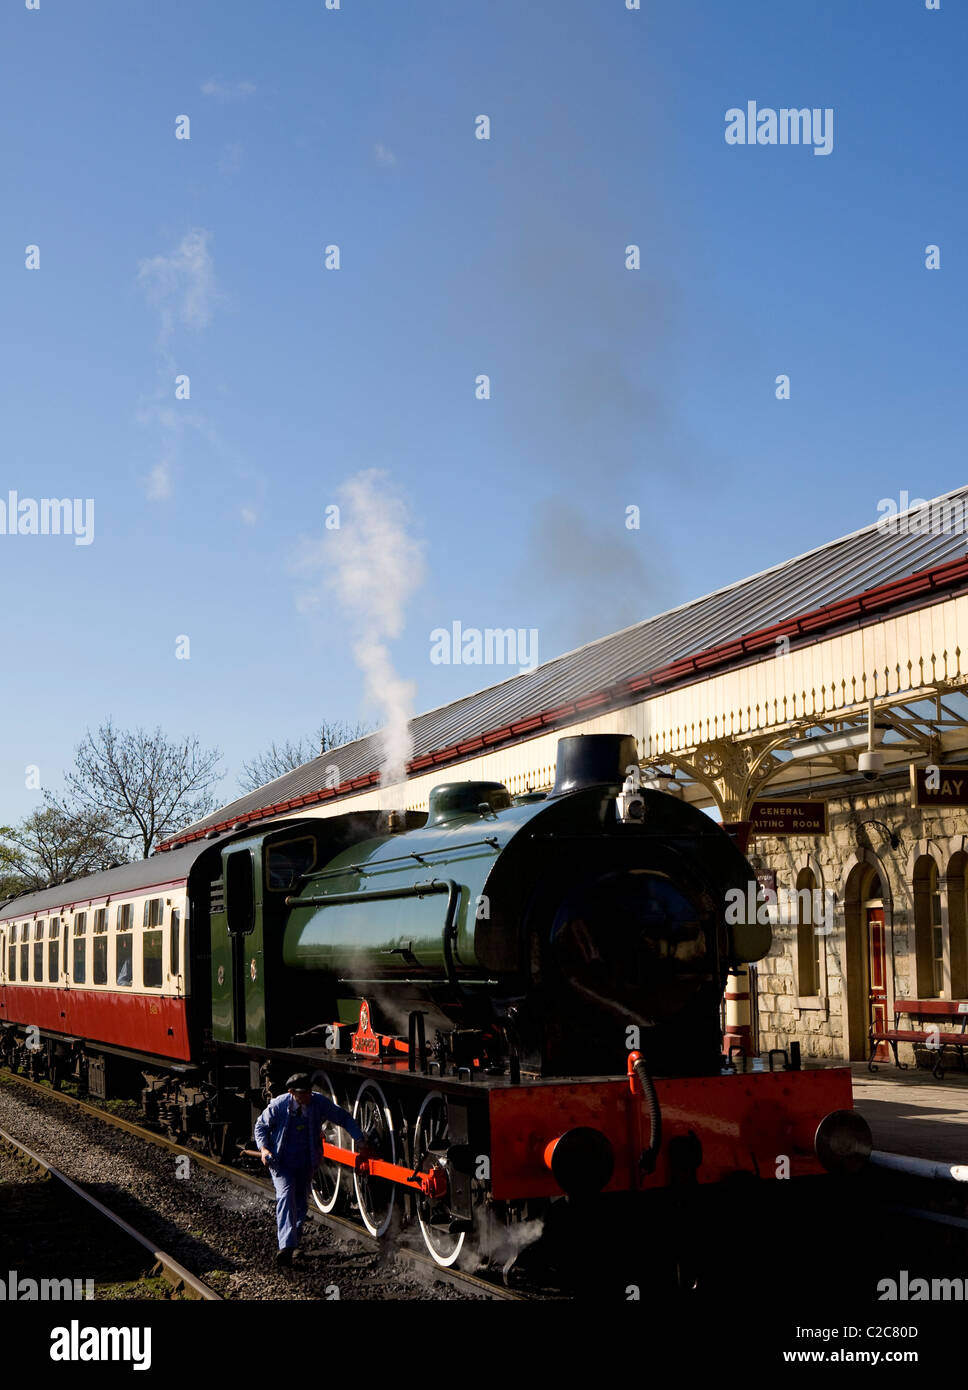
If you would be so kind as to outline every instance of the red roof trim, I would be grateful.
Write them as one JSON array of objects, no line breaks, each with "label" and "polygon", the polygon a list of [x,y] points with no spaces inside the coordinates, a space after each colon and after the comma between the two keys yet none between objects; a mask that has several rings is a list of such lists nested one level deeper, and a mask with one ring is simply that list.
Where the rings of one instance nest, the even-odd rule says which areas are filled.
[{"label": "red roof trim", "polygon": [[[468,753],[515,741],[525,734],[564,723],[588,709],[628,704],[636,693],[683,683],[696,676],[766,652],[775,653],[777,638],[815,635],[850,621],[866,619],[921,596],[936,595],[938,600],[951,591],[968,586],[968,558],[964,558],[881,585],[794,618],[763,628],[565,704],[413,759],[408,765],[408,773],[415,774],[440,765],[461,760]],[[158,848],[167,849],[205,837],[213,831],[223,831],[298,807],[309,806],[379,784],[379,774],[375,772],[339,785],[240,815],[188,835],[175,837]]]}]

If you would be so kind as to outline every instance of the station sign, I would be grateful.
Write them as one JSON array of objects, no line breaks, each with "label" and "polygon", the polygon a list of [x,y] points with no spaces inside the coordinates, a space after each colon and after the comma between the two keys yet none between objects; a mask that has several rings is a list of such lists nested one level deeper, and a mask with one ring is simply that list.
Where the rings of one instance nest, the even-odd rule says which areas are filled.
[{"label": "station sign", "polygon": [[922,767],[910,766],[912,806],[916,808],[945,807],[968,807],[968,765],[946,765],[928,764]]},{"label": "station sign", "polygon": [[753,802],[750,814],[753,834],[768,836],[823,835],[827,834],[827,801],[806,799],[794,801],[757,800]]}]

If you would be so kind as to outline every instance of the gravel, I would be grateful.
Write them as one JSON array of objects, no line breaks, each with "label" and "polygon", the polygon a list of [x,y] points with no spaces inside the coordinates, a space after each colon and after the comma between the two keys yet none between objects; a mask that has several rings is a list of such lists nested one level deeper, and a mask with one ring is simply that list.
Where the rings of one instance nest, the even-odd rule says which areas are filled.
[{"label": "gravel", "polygon": [[264,1196],[238,1186],[190,1160],[184,1177],[184,1158],[67,1107],[54,1098],[19,1090],[14,1082],[0,1076],[0,1125],[88,1190],[228,1300],[312,1299],[477,1301],[480,1297],[421,1273],[390,1252],[376,1251],[317,1222],[307,1223],[302,1245],[291,1272],[277,1271],[273,1193]]}]

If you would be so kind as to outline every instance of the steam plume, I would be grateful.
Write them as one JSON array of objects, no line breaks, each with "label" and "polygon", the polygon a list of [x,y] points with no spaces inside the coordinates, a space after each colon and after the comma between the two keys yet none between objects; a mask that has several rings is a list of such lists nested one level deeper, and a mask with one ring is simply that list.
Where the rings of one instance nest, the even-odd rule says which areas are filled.
[{"label": "steam plume", "polygon": [[413,712],[415,684],[397,675],[387,643],[403,632],[407,603],[424,579],[423,546],[413,538],[408,507],[383,470],[371,469],[350,478],[340,490],[340,526],[325,537],[322,553],[330,572],[328,585],[357,624],[358,635],[353,647],[354,657],[364,676],[366,697],[386,722],[381,731],[382,744],[381,781],[385,787],[403,781],[413,748],[409,720]]}]

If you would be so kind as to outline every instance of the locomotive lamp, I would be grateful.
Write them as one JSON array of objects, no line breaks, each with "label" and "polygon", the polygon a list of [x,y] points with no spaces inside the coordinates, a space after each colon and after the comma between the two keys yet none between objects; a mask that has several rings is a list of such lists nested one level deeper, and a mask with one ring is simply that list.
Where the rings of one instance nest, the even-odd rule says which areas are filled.
[{"label": "locomotive lamp", "polygon": [[620,794],[616,800],[616,808],[619,819],[623,821],[643,821],[645,813],[645,804],[641,793],[639,768],[636,763],[629,767],[627,775]]}]

